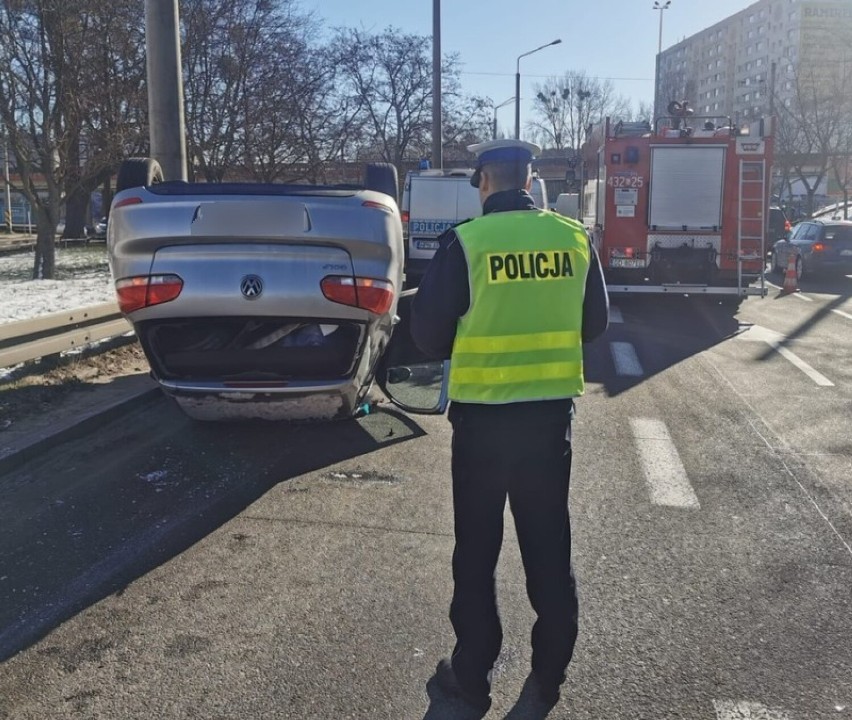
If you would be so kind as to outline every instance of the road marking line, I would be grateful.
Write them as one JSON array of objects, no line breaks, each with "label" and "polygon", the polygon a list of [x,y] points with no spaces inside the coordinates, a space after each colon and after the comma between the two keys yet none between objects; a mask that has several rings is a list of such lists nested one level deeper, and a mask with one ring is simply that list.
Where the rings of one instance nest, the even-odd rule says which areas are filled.
[{"label": "road marking line", "polygon": [[768,341],[769,345],[814,381],[817,385],[825,387],[833,387],[834,383],[827,378],[797,356],[792,352],[775,341]]},{"label": "road marking line", "polygon": [[833,312],[841,316],[850,320],[852,320],[852,314],[847,313],[843,311],[835,309],[832,309],[832,313]]},{"label": "road marking line", "polygon": [[651,418],[631,418],[630,422],[646,481],[649,487],[652,504],[674,507],[700,508],[698,499],[688,480],[684,466],[664,422]]},{"label": "road marking line", "polygon": [[644,375],[644,372],[635,350],[632,344],[628,342],[611,342],[610,346],[616,373],[620,376],[640,377]]},{"label": "road marking line", "polygon": [[754,325],[736,336],[739,340],[765,342],[821,387],[833,387],[834,383],[817,371],[791,351],[782,345],[783,335],[772,330],[756,325]]},{"label": "road marking line", "polygon": [[610,306],[609,311],[609,319],[611,323],[622,323],[624,322],[621,310],[617,307],[613,306]]},{"label": "road marking line", "polygon": [[714,700],[713,703],[717,720],[788,720],[788,716],[784,713],[780,711],[770,709],[758,703],[752,702],[744,702],[722,701]]}]

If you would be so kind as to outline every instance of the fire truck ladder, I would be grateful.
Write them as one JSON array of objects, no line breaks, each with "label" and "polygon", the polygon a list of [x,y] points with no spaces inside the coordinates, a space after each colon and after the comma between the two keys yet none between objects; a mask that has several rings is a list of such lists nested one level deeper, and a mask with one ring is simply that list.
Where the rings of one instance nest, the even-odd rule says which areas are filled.
[{"label": "fire truck ladder", "polygon": [[[748,254],[744,254],[743,249],[744,244],[752,248],[757,244],[761,259],[765,259],[765,233],[766,219],[764,215],[767,188],[766,183],[766,161],[741,159],[739,165],[739,197],[737,239],[737,258],[738,290],[741,295],[749,293],[743,288],[743,260],[758,260],[751,248]],[[767,292],[765,285],[765,263],[761,265],[760,278],[760,295],[765,296]]]}]

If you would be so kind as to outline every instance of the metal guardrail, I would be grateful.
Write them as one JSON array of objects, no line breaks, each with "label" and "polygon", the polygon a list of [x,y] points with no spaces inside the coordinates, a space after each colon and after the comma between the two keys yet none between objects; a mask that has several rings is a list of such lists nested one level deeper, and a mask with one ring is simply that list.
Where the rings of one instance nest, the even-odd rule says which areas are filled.
[{"label": "metal guardrail", "polygon": [[115,302],[96,305],[42,316],[37,318],[0,324],[0,367],[8,367],[47,356],[78,349],[97,341],[109,339],[133,331],[131,326],[121,315]]}]

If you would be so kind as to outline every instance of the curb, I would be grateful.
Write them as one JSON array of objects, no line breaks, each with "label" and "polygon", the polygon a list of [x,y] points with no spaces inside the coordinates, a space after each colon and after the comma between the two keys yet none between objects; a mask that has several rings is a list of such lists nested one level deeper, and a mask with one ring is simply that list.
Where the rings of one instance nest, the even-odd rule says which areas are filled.
[{"label": "curb", "polygon": [[4,453],[0,458],[0,475],[8,473],[19,468],[28,461],[61,444],[84,436],[101,426],[121,416],[131,410],[152,402],[163,395],[159,387],[152,387],[131,394],[121,399],[104,405],[49,429],[43,434],[34,433],[28,438],[24,438],[10,448],[0,449],[0,453]]}]

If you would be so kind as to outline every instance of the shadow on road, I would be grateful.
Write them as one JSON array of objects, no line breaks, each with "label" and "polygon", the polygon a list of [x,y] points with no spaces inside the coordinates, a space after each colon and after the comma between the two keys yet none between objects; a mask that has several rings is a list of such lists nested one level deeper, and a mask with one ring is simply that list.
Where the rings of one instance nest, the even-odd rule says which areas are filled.
[{"label": "shadow on road", "polygon": [[203,424],[189,420],[169,401],[163,398],[114,421],[88,436],[59,446],[2,478],[0,485],[0,663],[31,645],[67,619],[175,557],[230,520],[279,483],[425,434],[407,415],[384,408],[358,420],[310,425],[286,425],[277,423]]},{"label": "shadow on road", "polygon": [[625,295],[611,296],[611,303],[620,310],[624,317],[624,323],[611,322],[608,331],[601,337],[584,347],[585,378],[588,383],[598,383],[603,385],[608,395],[615,396],[637,386],[652,377],[720,343],[736,334],[741,329],[736,315],[738,307],[728,301],[721,301],[710,296],[646,295]]},{"label": "shadow on road", "polygon": [[[426,688],[430,703],[422,720],[479,720],[484,717],[483,713],[474,710],[456,698],[447,698],[438,686],[433,675],[426,684]],[[526,679],[518,698],[512,708],[503,716],[503,720],[545,720],[555,708],[543,705],[537,696],[533,680],[531,676]]]}]

